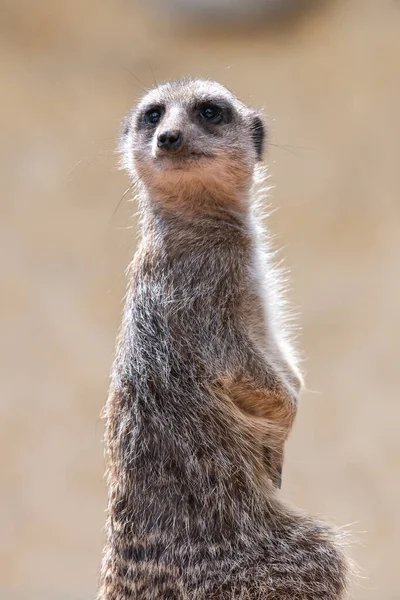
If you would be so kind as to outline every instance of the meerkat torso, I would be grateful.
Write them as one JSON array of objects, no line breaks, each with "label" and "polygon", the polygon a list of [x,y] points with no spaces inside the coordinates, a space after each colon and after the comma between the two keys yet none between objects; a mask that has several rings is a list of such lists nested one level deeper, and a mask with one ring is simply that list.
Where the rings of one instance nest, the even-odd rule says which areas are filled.
[{"label": "meerkat torso", "polygon": [[126,304],[106,411],[106,438],[109,457],[109,518],[99,600],[209,600],[297,600],[345,598],[346,563],[329,528],[286,508],[278,499],[283,447],[296,415],[300,379],[295,358],[279,315],[279,297],[267,254],[262,249],[254,207],[254,172],[262,154],[264,127],[260,117],[219,84],[198,80],[167,84],[149,92],[127,118],[122,139],[123,163],[137,183],[142,219],[142,240],[131,267]]}]

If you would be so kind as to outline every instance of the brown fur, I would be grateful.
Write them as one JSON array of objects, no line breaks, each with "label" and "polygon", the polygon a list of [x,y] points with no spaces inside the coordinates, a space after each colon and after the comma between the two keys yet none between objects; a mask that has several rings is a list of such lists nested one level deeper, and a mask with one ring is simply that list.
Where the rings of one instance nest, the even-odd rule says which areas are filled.
[{"label": "brown fur", "polygon": [[[285,443],[295,418],[301,379],[281,314],[277,280],[267,252],[262,250],[255,200],[254,176],[261,155],[264,130],[260,117],[217,83],[197,80],[171,83],[151,91],[127,118],[122,141],[123,163],[136,182],[142,217],[142,241],[129,272],[129,285],[112,378],[110,394],[105,410],[108,458],[109,512],[99,600],[340,600],[346,596],[347,565],[334,530],[283,505],[277,494]],[[166,152],[157,142],[160,132],[180,130],[184,142],[177,152]],[[221,111],[219,123],[206,122],[202,107],[211,103]],[[157,110],[161,118],[154,125],[148,122],[147,115]]]}]

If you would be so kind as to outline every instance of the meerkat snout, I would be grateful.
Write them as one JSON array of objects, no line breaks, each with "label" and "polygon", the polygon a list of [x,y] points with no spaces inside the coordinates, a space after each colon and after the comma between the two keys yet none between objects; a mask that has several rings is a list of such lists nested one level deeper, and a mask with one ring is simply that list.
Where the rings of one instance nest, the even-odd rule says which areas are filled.
[{"label": "meerkat snout", "polygon": [[182,132],[178,130],[171,130],[173,131],[168,131],[158,134],[157,139],[157,147],[165,151],[170,152],[175,152],[179,151],[182,146],[183,139]]}]

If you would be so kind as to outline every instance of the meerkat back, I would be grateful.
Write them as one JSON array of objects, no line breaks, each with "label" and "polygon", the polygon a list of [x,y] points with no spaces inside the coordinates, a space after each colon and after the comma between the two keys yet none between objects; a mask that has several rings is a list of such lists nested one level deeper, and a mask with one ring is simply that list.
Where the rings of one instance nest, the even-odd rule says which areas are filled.
[{"label": "meerkat back", "polygon": [[105,414],[109,497],[107,536],[98,600],[300,600],[345,598],[348,568],[337,534],[325,525],[286,507],[279,499],[284,447],[296,414],[301,380],[293,351],[280,314],[279,282],[270,266],[268,252],[262,249],[262,229],[257,215],[255,179],[264,144],[264,127],[261,115],[246,106],[220,84],[202,80],[185,80],[160,86],[146,94],[126,119],[121,140],[122,162],[135,183],[141,214],[141,241],[129,271],[128,291]]}]

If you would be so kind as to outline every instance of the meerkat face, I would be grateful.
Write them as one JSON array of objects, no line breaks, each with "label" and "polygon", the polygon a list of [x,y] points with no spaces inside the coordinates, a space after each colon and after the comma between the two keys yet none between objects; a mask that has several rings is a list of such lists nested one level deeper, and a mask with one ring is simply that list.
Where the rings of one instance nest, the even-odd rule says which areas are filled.
[{"label": "meerkat face", "polygon": [[203,80],[189,80],[164,84],[150,91],[131,112],[125,121],[121,144],[123,164],[134,178],[138,177],[148,188],[160,194],[175,195],[188,190],[192,193],[204,189],[217,196],[219,191],[228,194],[249,188],[256,162],[261,160],[264,140],[264,126],[259,113],[247,107],[219,83]]}]

